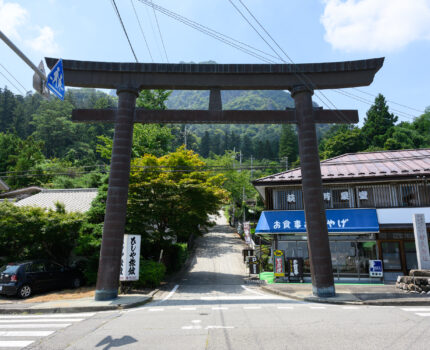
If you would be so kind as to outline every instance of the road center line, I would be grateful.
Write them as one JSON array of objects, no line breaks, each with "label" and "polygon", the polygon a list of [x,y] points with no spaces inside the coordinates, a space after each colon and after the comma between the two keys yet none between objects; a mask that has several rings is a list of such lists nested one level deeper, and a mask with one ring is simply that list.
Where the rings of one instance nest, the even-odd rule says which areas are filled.
[{"label": "road center line", "polygon": [[162,300],[162,301],[166,301],[167,300],[175,293],[179,286],[180,285],[175,285],[174,287],[167,296],[163,299]]}]

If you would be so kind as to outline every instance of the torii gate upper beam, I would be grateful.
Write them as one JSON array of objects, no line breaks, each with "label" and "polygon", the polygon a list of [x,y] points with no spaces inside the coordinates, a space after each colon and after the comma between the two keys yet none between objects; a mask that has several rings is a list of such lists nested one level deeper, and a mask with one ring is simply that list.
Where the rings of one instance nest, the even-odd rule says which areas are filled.
[{"label": "torii gate upper beam", "polygon": [[[306,85],[312,90],[345,88],[370,85],[373,80],[375,73],[382,67],[384,58],[373,58],[375,59],[340,62],[300,64],[168,64],[146,63],[121,63],[63,60],[64,77],[66,86],[96,88],[117,89],[123,87],[139,89],[206,90],[217,87],[223,90],[292,90],[293,86]],[[52,58],[46,58],[46,63],[51,70],[58,59]]]}]

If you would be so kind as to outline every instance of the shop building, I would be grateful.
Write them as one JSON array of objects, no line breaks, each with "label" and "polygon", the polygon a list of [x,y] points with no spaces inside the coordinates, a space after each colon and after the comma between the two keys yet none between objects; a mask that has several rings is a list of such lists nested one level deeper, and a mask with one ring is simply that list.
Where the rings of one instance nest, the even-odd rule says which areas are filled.
[{"label": "shop building", "polygon": [[[430,148],[413,150],[383,151],[341,155],[321,162],[321,169],[323,188],[323,196],[326,212],[334,276],[336,280],[352,279],[357,280],[376,280],[369,277],[369,260],[383,260],[384,281],[393,280],[417,267],[417,262],[412,220],[413,214],[420,213],[425,215],[428,235],[430,227]],[[253,184],[264,200],[265,208],[257,225],[256,234],[271,239],[273,248],[284,250],[286,257],[304,257],[304,268],[305,276],[310,274],[301,182],[301,169],[297,168],[255,180]]]}]

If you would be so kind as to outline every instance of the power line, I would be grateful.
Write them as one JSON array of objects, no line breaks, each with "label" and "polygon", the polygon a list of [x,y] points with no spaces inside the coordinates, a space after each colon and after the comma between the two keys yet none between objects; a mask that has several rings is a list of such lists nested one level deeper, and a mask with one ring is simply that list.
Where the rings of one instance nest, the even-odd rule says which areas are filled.
[{"label": "power line", "polygon": [[16,79],[14,75],[9,72],[4,65],[0,63],[0,66],[15,80],[23,89],[23,91],[27,91],[27,89]]},{"label": "power line", "polygon": [[[248,7],[240,0],[239,0],[242,5],[256,22],[281,51],[290,62],[295,65],[295,63],[285,51],[281,47],[265,28],[252,13]],[[263,37],[259,32],[251,23],[237,6],[235,6],[233,2],[230,0],[229,1],[247,22],[257,33],[263,40],[279,58],[282,62],[287,63],[277,52]],[[334,104],[324,93],[320,91],[315,91],[315,97],[319,99],[326,107],[330,108],[328,104],[321,99],[318,94],[321,94],[324,98],[330,104],[334,107],[335,111],[340,117],[346,121],[346,118],[342,112],[338,110]],[[304,74],[295,72],[294,73],[305,86],[309,89],[313,91],[313,87],[314,85],[310,78]],[[310,83],[311,87],[305,82],[305,78]]]},{"label": "power line", "polygon": [[132,45],[125,27],[118,9],[116,4],[115,1],[116,0],[111,0],[112,5],[121,24],[123,30],[125,34],[130,47],[134,57],[137,63],[138,63],[138,59],[137,58],[134,50]]},{"label": "power line", "polygon": [[[159,34],[164,51],[164,52],[166,59],[167,63],[169,63],[169,61],[163,38],[160,28],[157,15],[155,10],[153,6],[153,11],[156,22],[158,29]],[[151,0],[151,4],[152,2],[152,0]]]},{"label": "power line", "polygon": [[24,94],[15,84],[10,81],[6,75],[4,75],[0,70],[0,73],[14,88],[22,94],[24,95],[22,96],[25,96],[25,92]]},{"label": "power line", "polygon": [[149,54],[152,62],[154,62],[149,46],[145,35],[140,21],[139,17],[135,8],[133,0],[130,0],[131,3],[135,14],[135,16],[139,25],[141,33],[143,37]]},{"label": "power line", "polygon": [[[389,100],[387,100],[387,102],[392,103],[405,108],[421,113],[424,113],[424,111],[402,104]],[[354,88],[354,90],[356,90],[361,93],[364,94],[371,96],[376,98],[377,96],[370,93],[369,93],[357,88]]]},{"label": "power line", "polygon": [[[338,89],[333,90],[333,91],[338,93],[355,100],[368,105],[372,106],[374,103],[359,96],[358,96],[346,91]],[[391,108],[392,111],[397,113],[401,117],[413,120],[417,117],[413,115],[396,109]]]},{"label": "power line", "polygon": [[[199,31],[243,52],[248,54],[254,57],[267,63],[276,63],[272,59],[264,57],[257,53],[259,52],[265,55],[276,59],[276,57],[263,51],[246,44],[228,36],[187,18],[167,9],[153,3],[148,0],[138,0],[143,4],[156,10],[190,27]],[[256,52],[250,51],[252,50],[256,51]]]}]

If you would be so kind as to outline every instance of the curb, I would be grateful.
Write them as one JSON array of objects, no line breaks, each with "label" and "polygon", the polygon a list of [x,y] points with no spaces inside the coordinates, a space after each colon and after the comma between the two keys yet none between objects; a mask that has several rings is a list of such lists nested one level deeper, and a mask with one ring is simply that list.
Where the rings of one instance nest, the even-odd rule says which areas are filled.
[{"label": "curb", "polygon": [[160,290],[156,289],[149,293],[147,298],[143,300],[132,303],[126,304],[110,305],[96,306],[87,306],[65,307],[39,308],[12,308],[0,309],[0,314],[44,314],[67,313],[72,313],[91,312],[104,311],[123,310],[138,307],[150,302],[153,300],[153,296]]},{"label": "curb", "polygon": [[290,298],[296,300],[310,302],[327,304],[348,305],[357,305],[380,306],[430,306],[430,300],[403,300],[396,301],[392,300],[380,300],[350,301],[334,300],[330,298],[320,298],[315,296],[305,297],[301,297],[285,292],[271,289],[271,288],[264,285],[260,287],[266,291],[273,294],[282,296]]}]

